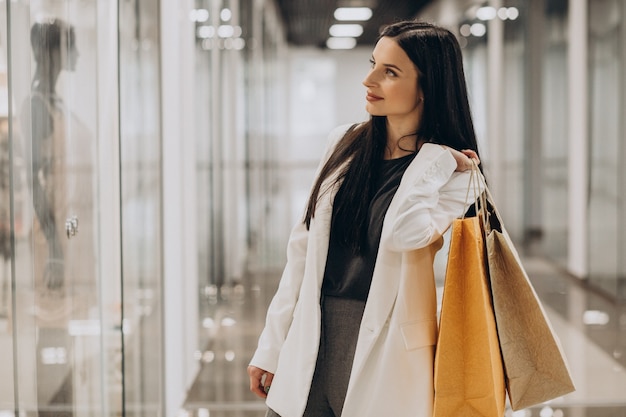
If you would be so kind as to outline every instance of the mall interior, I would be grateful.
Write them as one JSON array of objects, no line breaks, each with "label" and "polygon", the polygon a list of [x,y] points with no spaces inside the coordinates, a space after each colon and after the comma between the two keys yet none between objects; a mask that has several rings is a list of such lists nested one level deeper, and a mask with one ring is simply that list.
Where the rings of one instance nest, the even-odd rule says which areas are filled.
[{"label": "mall interior", "polygon": [[[369,70],[372,49],[382,25],[414,17],[449,28],[460,42],[482,164],[497,206],[566,356],[577,391],[523,410],[506,409],[506,417],[626,417],[626,168],[626,0],[609,0],[0,0],[0,417],[96,417],[263,417],[267,406],[250,392],[246,369],[264,324],[265,312],[281,277],[291,227],[301,220],[307,196],[330,131],[338,125],[367,120],[363,80]],[[438,295],[442,296],[447,252],[445,245],[435,260]]]}]

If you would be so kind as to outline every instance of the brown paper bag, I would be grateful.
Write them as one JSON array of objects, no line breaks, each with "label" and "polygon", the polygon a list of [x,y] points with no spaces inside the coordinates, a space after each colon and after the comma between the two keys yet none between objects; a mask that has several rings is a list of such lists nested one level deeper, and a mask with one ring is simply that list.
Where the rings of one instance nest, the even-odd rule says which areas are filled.
[{"label": "brown paper bag", "polygon": [[566,361],[557,337],[554,333],[538,298],[521,263],[516,250],[503,226],[492,199],[487,189],[487,194],[493,209],[490,215],[494,228],[488,223],[486,227],[487,236],[486,240],[488,264],[500,345],[503,357],[510,403],[513,410],[518,410],[556,398],[575,390]]},{"label": "brown paper bag", "polygon": [[455,220],[452,225],[450,248],[446,272],[440,320],[440,329],[436,351],[434,383],[435,383],[434,417],[502,417],[505,409],[505,385],[502,362],[487,275],[484,243],[480,220],[476,217]]}]

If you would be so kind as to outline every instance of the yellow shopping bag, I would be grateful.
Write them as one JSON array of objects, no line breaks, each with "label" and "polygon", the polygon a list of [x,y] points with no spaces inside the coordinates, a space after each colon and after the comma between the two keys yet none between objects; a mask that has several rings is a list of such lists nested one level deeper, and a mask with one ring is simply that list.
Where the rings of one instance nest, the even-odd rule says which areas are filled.
[{"label": "yellow shopping bag", "polygon": [[493,310],[486,263],[484,234],[479,216],[453,220],[450,247],[445,279],[438,340],[436,351],[434,380],[435,384],[434,417],[503,417],[505,408],[505,382],[501,355]]}]

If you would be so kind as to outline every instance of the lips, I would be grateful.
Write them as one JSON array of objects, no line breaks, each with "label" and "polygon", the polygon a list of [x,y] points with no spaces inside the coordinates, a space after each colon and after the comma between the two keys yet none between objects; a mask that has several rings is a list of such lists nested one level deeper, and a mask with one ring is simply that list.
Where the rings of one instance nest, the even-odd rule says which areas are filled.
[{"label": "lips", "polygon": [[381,97],[376,95],[369,92],[367,92],[366,99],[367,101],[371,102],[378,101],[384,99]]}]

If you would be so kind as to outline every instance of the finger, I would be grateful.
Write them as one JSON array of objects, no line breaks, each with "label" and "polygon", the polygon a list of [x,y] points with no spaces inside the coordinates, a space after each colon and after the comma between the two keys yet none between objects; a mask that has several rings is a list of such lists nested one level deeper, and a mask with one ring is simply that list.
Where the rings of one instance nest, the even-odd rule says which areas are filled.
[{"label": "finger", "polygon": [[480,165],[480,160],[476,151],[470,149],[466,149],[461,151],[464,155],[476,162],[476,165]]},{"label": "finger", "polygon": [[475,159],[473,158],[478,158],[478,157],[477,153],[473,150],[469,149],[466,149],[461,151],[462,153],[470,158]]},{"label": "finger", "polygon": [[253,393],[261,398],[266,398],[266,394],[262,382],[262,378],[265,373],[262,369],[250,366],[248,369],[248,372],[250,380],[250,389]]},{"label": "finger", "polygon": [[265,391],[268,392],[273,380],[274,374],[268,372],[266,375],[265,382],[264,381]]},{"label": "finger", "polygon": [[258,379],[252,376],[250,376],[250,389],[254,394],[263,399],[267,397],[267,395],[262,384],[261,383],[260,379]]}]

